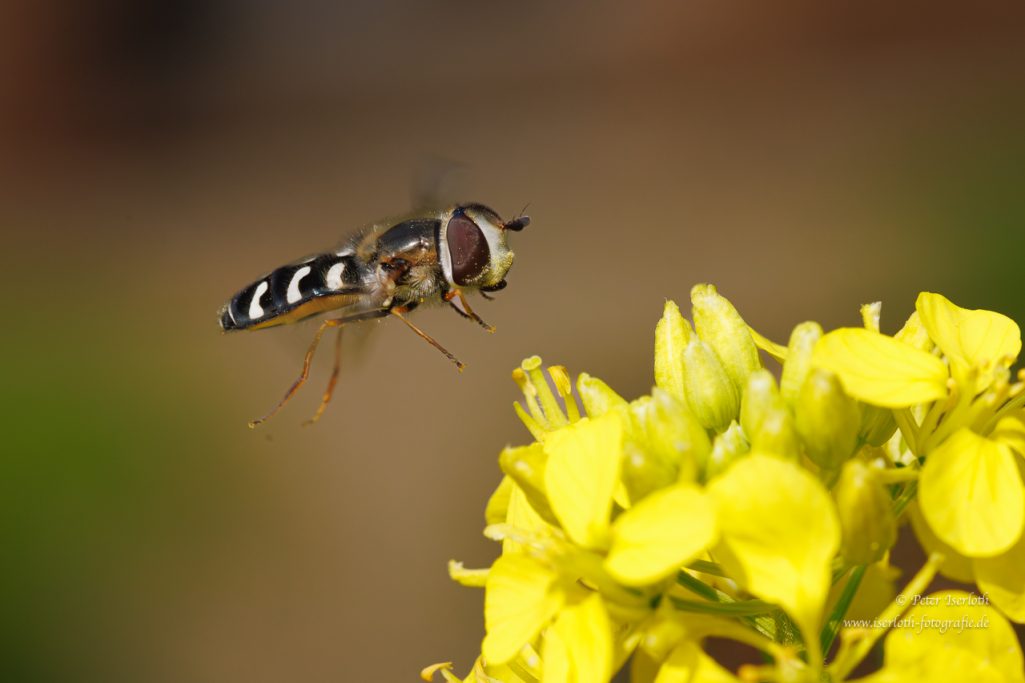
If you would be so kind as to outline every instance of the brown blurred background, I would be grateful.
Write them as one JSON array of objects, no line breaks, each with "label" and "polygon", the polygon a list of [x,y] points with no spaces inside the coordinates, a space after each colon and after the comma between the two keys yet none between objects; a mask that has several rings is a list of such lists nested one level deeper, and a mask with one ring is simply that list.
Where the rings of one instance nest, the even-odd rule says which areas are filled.
[{"label": "brown blurred background", "polygon": [[[882,298],[887,329],[904,321],[919,289],[940,290],[964,306],[996,308],[1025,321],[1021,274],[1025,204],[1025,14],[1020,3],[830,5],[698,2],[574,3],[173,1],[15,2],[0,7],[0,275],[6,308],[1,338],[3,439],[0,484],[0,678],[6,681],[413,681],[421,665],[449,659],[469,667],[482,635],[482,594],[450,583],[446,560],[486,565],[496,551],[481,535],[483,505],[499,477],[496,458],[501,446],[529,439],[513,415],[510,369],[531,353],[602,377],[630,397],[650,386],[653,327],[666,296],[685,301],[692,283],[714,281],[756,328],[781,341],[799,320],[856,323],[858,304]],[[444,309],[418,314],[418,321],[469,364],[463,374],[400,326],[383,324],[344,368],[341,394],[318,426],[302,429],[327,379],[327,353],[317,365],[311,385],[269,425],[251,432],[245,422],[269,409],[296,375],[311,327],[221,337],[214,311],[236,290],[275,265],[334,243],[355,226],[406,210],[425,158],[461,163],[457,193],[513,215],[529,202],[533,225],[514,239],[517,261],[507,290],[476,308],[499,329],[492,337]]]}]

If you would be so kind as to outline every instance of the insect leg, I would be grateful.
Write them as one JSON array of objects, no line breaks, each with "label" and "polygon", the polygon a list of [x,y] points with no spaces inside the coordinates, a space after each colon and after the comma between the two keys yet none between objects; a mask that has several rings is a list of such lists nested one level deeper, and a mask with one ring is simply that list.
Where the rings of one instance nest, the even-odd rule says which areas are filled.
[{"label": "insect leg", "polygon": [[264,416],[249,422],[249,427],[253,428],[269,419],[279,411],[293,396],[308,378],[312,359],[322,336],[327,329],[333,327],[339,327],[347,323],[379,317],[386,315],[387,311],[382,310],[334,319],[325,320],[317,330],[304,358],[303,367],[300,375],[292,385],[278,404]]},{"label": "insect leg", "polygon": [[342,356],[342,340],[344,327],[340,326],[337,329],[334,353],[334,363],[332,372],[326,389],[321,402],[312,418],[303,423],[306,426],[311,425],[318,421],[331,399],[340,372]]},{"label": "insect leg", "polygon": [[[495,333],[495,328],[482,319],[473,310],[470,306],[461,290],[455,289],[448,292],[444,297],[451,307],[464,318],[472,320],[476,322],[486,330],[491,333]],[[456,305],[452,299],[458,298],[462,308]]]},{"label": "insect leg", "polygon": [[456,365],[460,372],[464,369],[465,365],[446,349],[438,342],[406,318],[403,314],[407,309],[399,306],[388,311],[393,315],[397,317],[419,336],[441,352]]}]

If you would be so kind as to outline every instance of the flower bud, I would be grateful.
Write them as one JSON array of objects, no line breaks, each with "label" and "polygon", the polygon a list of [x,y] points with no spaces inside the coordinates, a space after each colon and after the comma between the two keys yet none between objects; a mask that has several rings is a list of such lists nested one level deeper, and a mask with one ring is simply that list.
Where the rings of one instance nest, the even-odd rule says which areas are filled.
[{"label": "flower bud", "polygon": [[768,414],[762,421],[759,430],[754,434],[749,436],[753,450],[774,454],[793,461],[799,461],[801,450],[800,440],[796,431],[793,418],[787,409]]},{"label": "flower bud", "polygon": [[692,311],[695,327],[699,337],[710,345],[722,362],[726,372],[738,393],[744,390],[748,376],[761,366],[757,348],[748,327],[732,304],[724,297],[719,294],[712,284],[694,286],[691,291]]},{"label": "flower bud", "polygon": [[740,423],[749,438],[759,431],[762,420],[770,413],[779,410],[785,410],[784,404],[777,388],[775,379],[769,371],[764,369],[760,369],[750,374],[741,400]]},{"label": "flower bud", "polygon": [[799,458],[800,448],[799,441],[793,423],[793,419],[781,396],[771,373],[764,369],[760,369],[749,376],[747,388],[741,401],[741,425],[753,449],[787,457],[795,460]]},{"label": "flower bud", "polygon": [[711,449],[711,442],[706,431],[685,405],[667,392],[654,388],[645,429],[649,449],[663,460],[673,462],[678,472],[677,479],[681,481],[694,481],[698,471],[703,470]]},{"label": "flower bud", "polygon": [[676,303],[670,300],[666,300],[663,315],[656,326],[655,337],[654,370],[656,386],[668,392],[680,401],[685,401],[683,366],[683,352],[692,334],[689,324],[682,316]]},{"label": "flower bud", "polygon": [[872,446],[880,446],[888,441],[893,435],[897,427],[893,414],[890,409],[859,402],[861,413],[861,424],[859,430],[859,440]]},{"label": "flower bud", "polygon": [[631,501],[635,503],[653,491],[675,483],[679,480],[693,481],[696,477],[698,461],[703,464],[711,447],[707,434],[692,414],[678,401],[666,392],[655,387],[652,396],[644,396],[632,402],[626,412],[627,422],[621,475]]},{"label": "flower bud", "polygon": [[835,470],[855,452],[861,419],[861,414],[856,401],[847,395],[835,374],[824,369],[814,369],[805,380],[798,397],[795,413],[795,426],[804,443],[808,457],[825,470]]},{"label": "flower bud", "polygon": [[850,459],[843,467],[835,492],[842,532],[841,554],[849,565],[869,564],[878,561],[895,542],[897,530],[890,496],[873,468],[858,459]]},{"label": "flower bud", "polygon": [[582,403],[588,415],[593,418],[598,417],[617,407],[627,408],[628,402],[601,380],[582,372],[578,377],[577,388]]},{"label": "flower bud", "polygon": [[629,403],[628,409],[617,408],[623,418],[624,428],[624,449],[620,475],[631,502],[635,503],[653,491],[669,485],[675,481],[677,470],[676,464],[672,458],[666,458],[651,449],[647,435],[647,427],[653,408],[653,397],[643,396]]},{"label": "flower bud", "polygon": [[646,496],[655,491],[675,483],[677,475],[676,468],[670,463],[661,459],[643,448],[640,443],[627,440],[624,445],[620,476],[628,494],[631,504],[635,504]]},{"label": "flower bud", "polygon": [[719,358],[709,345],[696,337],[691,339],[684,352],[684,371],[687,402],[692,412],[702,426],[717,431],[723,431],[739,414],[739,392],[729,377]]},{"label": "flower bud", "polygon": [[536,442],[528,446],[504,448],[499,457],[499,465],[502,470],[524,493],[531,506],[543,519],[551,524],[558,525],[558,521],[550,507],[547,497],[544,481],[545,469],[547,458],[543,445]]},{"label": "flower bud", "polygon": [[812,351],[815,344],[822,336],[822,329],[817,322],[805,322],[796,326],[791,334],[788,346],[787,358],[783,366],[780,384],[780,392],[787,405],[793,410],[797,401],[798,395],[810,371]]},{"label": "flower bud", "polygon": [[744,437],[740,424],[734,421],[724,432],[716,436],[709,457],[705,473],[705,481],[710,481],[723,472],[735,461],[749,453],[751,447]]}]

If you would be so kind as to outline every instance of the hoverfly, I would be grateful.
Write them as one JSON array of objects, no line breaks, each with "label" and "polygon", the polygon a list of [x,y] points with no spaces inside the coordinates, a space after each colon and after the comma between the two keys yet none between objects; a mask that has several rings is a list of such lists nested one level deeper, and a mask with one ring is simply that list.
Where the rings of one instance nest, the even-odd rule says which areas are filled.
[{"label": "hoverfly", "polygon": [[305,355],[301,373],[278,404],[264,416],[249,423],[252,428],[270,418],[288,402],[308,378],[312,360],[323,334],[332,327],[337,329],[333,370],[317,411],[308,423],[317,421],[329,402],[340,371],[342,329],[347,324],[390,316],[397,318],[463,370],[463,363],[405,316],[423,304],[447,303],[462,316],[493,332],[492,328],[472,310],[465,295],[478,290],[484,297],[507,286],[505,278],[515,256],[506,243],[507,231],[520,231],[531,222],[525,215],[504,222],[494,210],[480,204],[461,204],[394,223],[376,225],[355,235],[338,250],[316,254],[271,271],[234,295],[218,314],[222,331],[254,330],[291,323],[333,310],[341,315],[322,321]]}]

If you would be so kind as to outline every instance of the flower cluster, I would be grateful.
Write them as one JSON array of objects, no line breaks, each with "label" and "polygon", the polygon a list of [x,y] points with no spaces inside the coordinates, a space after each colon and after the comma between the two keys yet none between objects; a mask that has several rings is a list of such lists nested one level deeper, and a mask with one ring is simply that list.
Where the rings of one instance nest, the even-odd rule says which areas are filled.
[{"label": "flower cluster", "polygon": [[[505,476],[487,505],[485,535],[503,544],[501,556],[488,569],[472,570],[451,562],[450,576],[464,585],[483,587],[486,635],[472,671],[460,680],[447,662],[423,670],[425,680],[439,673],[448,681],[561,682],[600,683],[627,666],[633,681],[844,681],[884,634],[884,667],[865,680],[1024,680],[1021,650],[1008,620],[1025,622],[1025,494],[1020,457],[1025,457],[1025,377],[1010,375],[1021,346],[1019,327],[999,313],[961,309],[937,294],[920,294],[915,312],[894,337],[879,332],[880,304],[862,307],[863,327],[824,332],[816,322],[797,325],[786,347],[769,341],[747,326],[734,307],[709,284],[692,289],[692,325],[670,300],[655,330],[654,388],[650,394],[629,402],[597,378],[582,373],[575,381],[580,411],[567,370],[530,357],[513,374],[525,398],[514,407],[535,441],[502,451],[498,461]],[[881,602],[871,626],[843,624],[860,600],[897,573],[887,563],[899,524],[907,516],[931,559],[903,588],[902,596],[921,596],[937,571],[977,586],[989,600],[975,602],[956,592]],[[736,641],[762,651],[765,663],[746,665],[734,676],[705,653],[705,641],[711,637]],[[987,627],[952,629],[921,625],[970,622]],[[782,365],[777,374],[764,367],[759,349]]]}]

